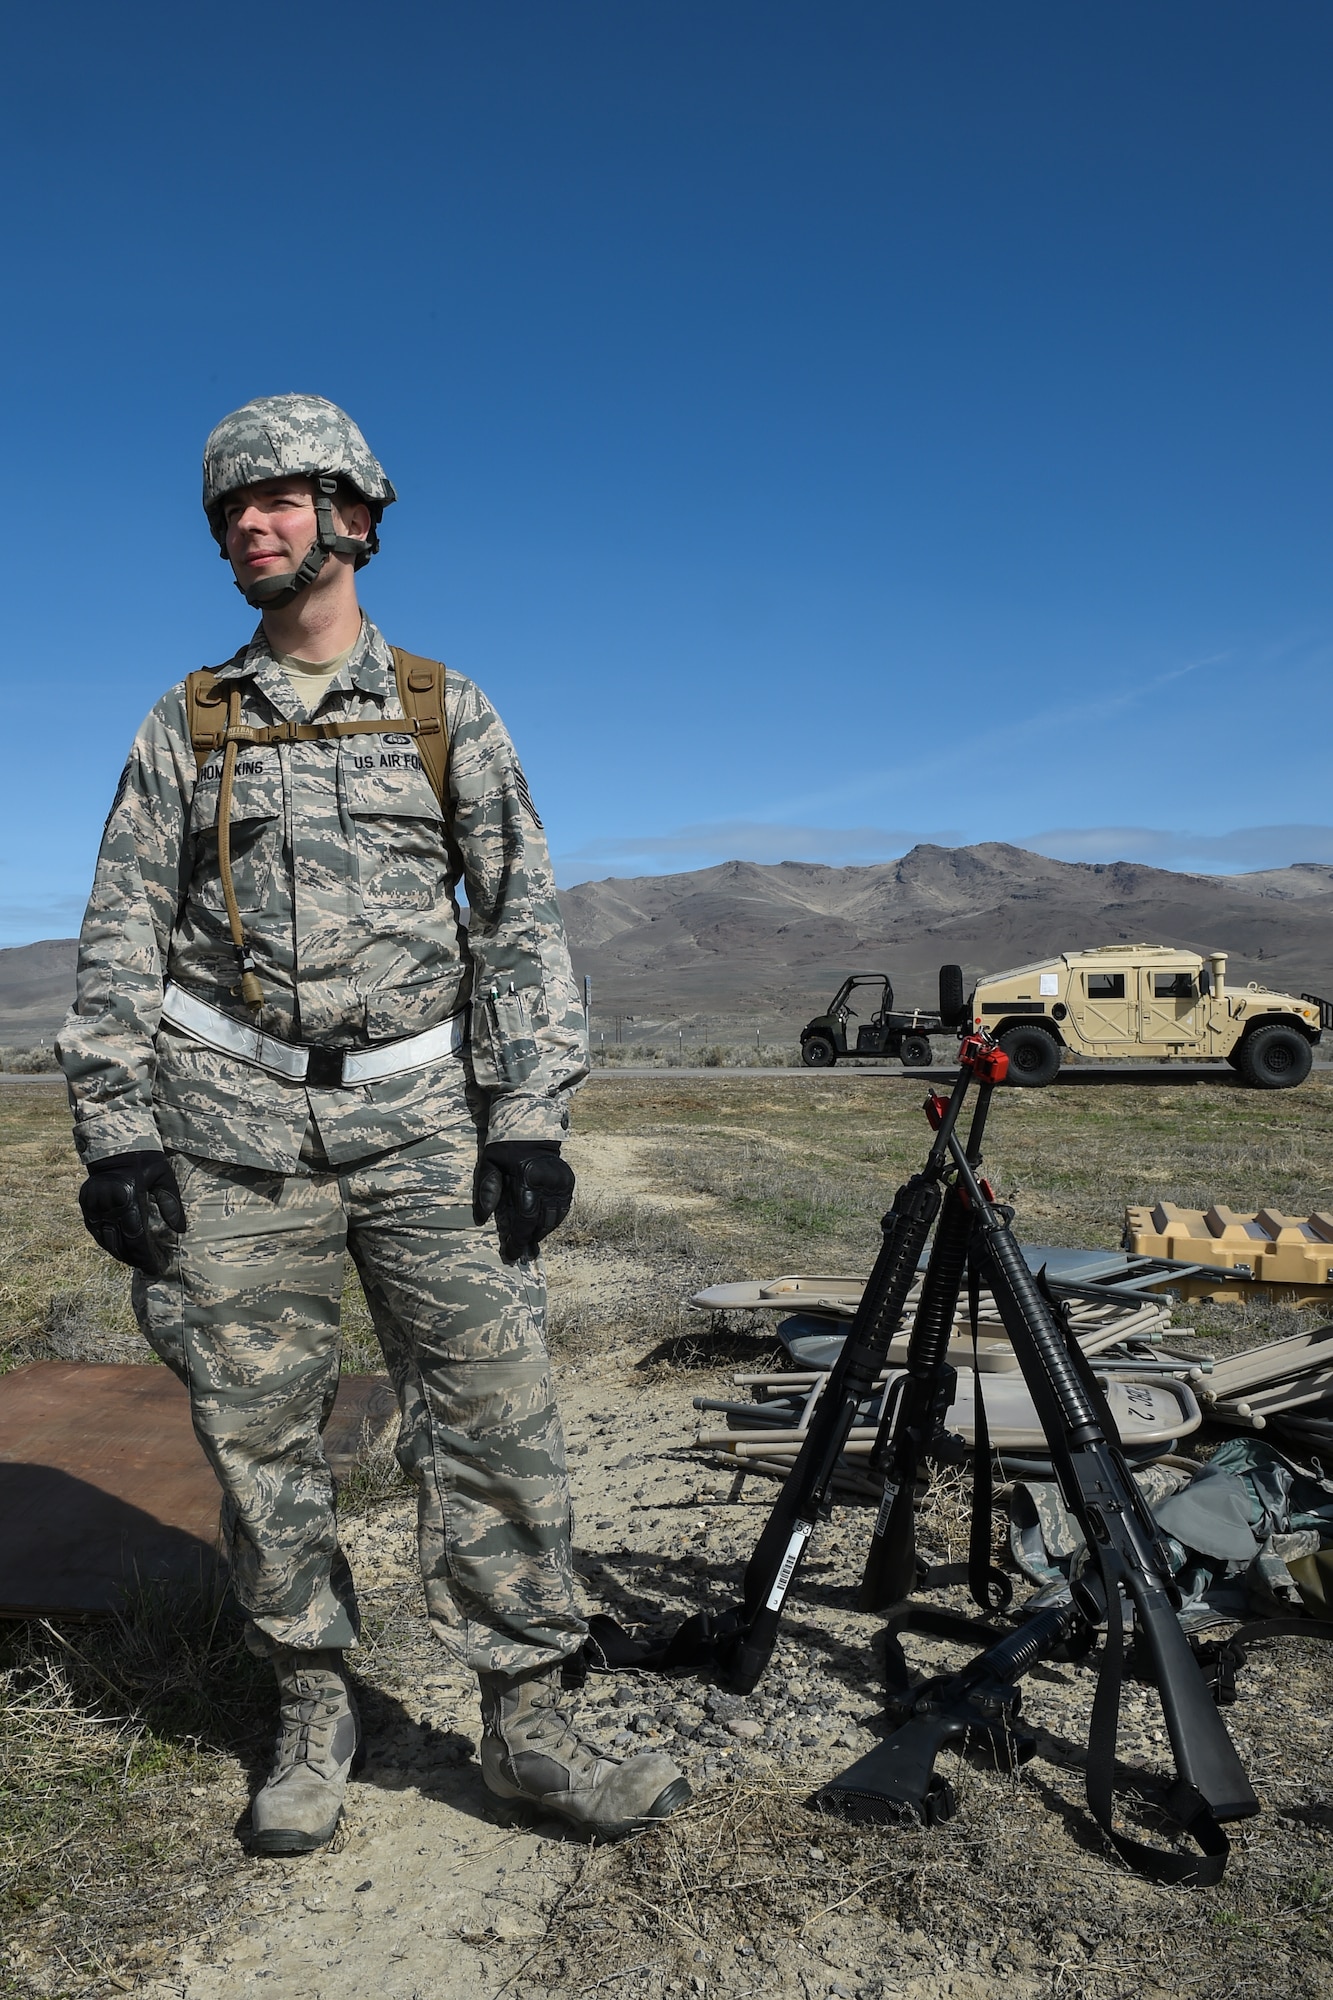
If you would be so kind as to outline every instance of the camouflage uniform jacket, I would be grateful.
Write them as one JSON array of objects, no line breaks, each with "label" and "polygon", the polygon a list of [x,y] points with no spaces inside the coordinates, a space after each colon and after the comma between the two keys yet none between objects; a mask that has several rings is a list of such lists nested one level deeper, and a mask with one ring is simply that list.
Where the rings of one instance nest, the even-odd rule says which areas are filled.
[{"label": "camouflage uniform jacket", "polygon": [[[464,1059],[489,1102],[489,1138],[562,1138],[569,1092],[587,1072],[583,1025],[541,825],[506,729],[476,686],[449,672],[445,700],[449,740],[448,823],[408,736],[374,734],[240,749],[232,806],[233,877],[242,919],[266,998],[259,1027],[282,1038],[349,1048],[413,1035],[470,1006],[470,1045]],[[440,1134],[457,1110],[457,1056],[372,1085],[308,1089],[197,1043],[160,1017],[165,979],[246,1021],[222,895],[216,839],[221,753],[196,770],[181,682],[156,705],[137,734],[107,822],[80,943],[76,1002],[59,1039],[84,1161],[161,1146],[223,1161],[292,1172],[310,1114],[336,1164]],[[358,643],[319,705],[321,719],[401,717],[391,651],[368,620]],[[286,672],[276,664],[260,629],[247,649],[217,671],[220,686],[241,685],[246,723],[308,719]],[[457,886],[465,884],[471,922],[460,934]]]}]

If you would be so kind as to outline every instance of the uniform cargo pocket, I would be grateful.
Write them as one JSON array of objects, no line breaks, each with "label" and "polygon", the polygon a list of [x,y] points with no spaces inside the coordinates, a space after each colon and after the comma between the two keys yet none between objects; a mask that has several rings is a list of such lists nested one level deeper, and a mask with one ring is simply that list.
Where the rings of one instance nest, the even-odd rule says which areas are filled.
[{"label": "uniform cargo pocket", "polygon": [[494,991],[472,1005],[472,1034],[474,1069],[479,1083],[486,1087],[517,1086],[526,1081],[536,1067],[538,1055],[528,1004],[523,994],[510,987],[507,991]]},{"label": "uniform cargo pocket", "polygon": [[442,822],[438,816],[398,813],[385,817],[354,814],[358,871],[362,904],[368,914],[389,911],[428,911],[448,902],[449,872]]},{"label": "uniform cargo pocket", "polygon": [[[281,844],[283,806],[281,776],[274,751],[239,753],[234,777],[230,821],[230,844],[233,879],[239,912],[254,914],[265,906]],[[192,801],[191,827],[194,849],[194,867],[189,896],[213,916],[225,912],[218,853],[217,819],[220,790],[221,756],[212,758],[200,773]]]},{"label": "uniform cargo pocket", "polygon": [[431,909],[449,898],[449,872],[442,811],[409,736],[390,735],[352,740],[344,746],[341,779],[347,809],[354,825],[361,900],[367,913]]}]

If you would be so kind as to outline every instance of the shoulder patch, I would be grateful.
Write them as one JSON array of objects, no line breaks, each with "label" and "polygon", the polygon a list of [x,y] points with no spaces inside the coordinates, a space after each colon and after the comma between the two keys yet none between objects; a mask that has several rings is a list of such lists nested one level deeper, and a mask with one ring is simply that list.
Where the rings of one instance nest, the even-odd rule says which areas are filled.
[{"label": "shoulder patch", "polygon": [[131,770],[131,761],[128,757],[121,773],[104,823],[103,832],[104,837],[114,815],[124,798],[128,789]]},{"label": "shoulder patch", "polygon": [[533,824],[540,831],[544,831],[543,824],[533,804],[526,778],[521,766],[516,759],[513,768],[515,786],[522,804]]}]

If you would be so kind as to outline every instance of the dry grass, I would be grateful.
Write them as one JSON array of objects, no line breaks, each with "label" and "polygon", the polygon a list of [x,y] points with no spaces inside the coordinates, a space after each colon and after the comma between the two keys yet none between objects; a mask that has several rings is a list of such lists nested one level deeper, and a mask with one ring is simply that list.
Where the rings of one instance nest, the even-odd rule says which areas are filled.
[{"label": "dry grass", "polygon": [[[1048,1213],[1067,1241],[1117,1241],[1124,1206],[1160,1198],[1253,1206],[1256,1196],[1296,1209],[1327,1204],[1333,1192],[1333,1079],[1319,1071],[1298,1092],[1256,1093],[1218,1085],[1088,1086],[997,1093],[989,1124],[988,1166],[999,1187],[1022,1191],[1023,1223]],[[786,1158],[799,1181],[806,1170],[831,1183],[858,1209],[878,1212],[900,1177],[921,1162],[928,1134],[921,1108],[927,1087],[913,1080],[869,1074],[825,1083],[815,1079],[613,1080],[587,1088],[577,1103],[580,1132],[624,1132],[687,1143],[691,1172],[715,1182],[723,1160],[757,1168]]]},{"label": "dry grass", "polygon": [[342,1368],[348,1374],[380,1373],[384,1368],[384,1358],[375,1334],[369,1309],[352,1259],[349,1255],[344,1262],[344,1279],[341,1306]]},{"label": "dry grass", "polygon": [[1069,1996],[1074,2000],[1134,2000],[1143,1993],[1206,2000],[1326,2000],[1333,1963],[1333,1878],[1316,1872],[1290,1877],[1278,1843],[1257,1844],[1235,1861],[1229,1881],[1216,1891],[1169,1897],[1114,1871],[1051,1823],[1051,1804],[1028,1769],[1010,1778],[962,1783],[959,1815],[946,1830],[855,1828],[811,1811],[808,1782],[781,1777],[721,1786],[660,1827],[612,1850],[593,1853],[557,1913],[544,1948],[541,1974],[549,1990],[568,1997],[636,1985],[650,1993],[754,1989],[778,1996],[836,1993],[883,1996],[945,1992]]},{"label": "dry grass", "polygon": [[6,1956],[0,1991],[58,1994],[123,1989],[171,1956],[180,1937],[197,1929],[210,1908],[231,1893],[239,1869],[230,1827],[245,1796],[240,1770],[262,1746],[261,1717],[268,1722],[267,1672],[243,1648],[237,1616],[213,1601],[146,1593],[117,1619],[93,1624],[34,1622],[10,1626],[0,1645],[0,1912]]},{"label": "dry grass", "polygon": [[631,1197],[611,1200],[579,1194],[560,1234],[548,1248],[548,1258],[558,1269],[571,1262],[597,1274],[596,1290],[589,1295],[567,1298],[557,1284],[550,1302],[547,1336],[553,1355],[565,1362],[588,1357],[631,1338],[637,1347],[665,1354],[697,1337],[697,1326],[686,1309],[689,1296],[718,1277],[718,1269],[706,1242],[680,1214]]},{"label": "dry grass", "polygon": [[368,1422],[363,1424],[355,1463],[351,1472],[337,1482],[337,1503],[339,1514],[343,1517],[371,1512],[387,1503],[403,1498],[412,1492],[411,1483],[401,1469],[395,1453],[396,1427],[393,1423],[375,1433]]},{"label": "dry grass", "polygon": [[800,1066],[800,1050],[790,1042],[757,1042],[752,1038],[739,1042],[690,1042],[668,1035],[654,1040],[617,1044],[593,1043],[593,1063],[595,1068],[650,1067],[668,1070],[676,1068],[787,1068]]},{"label": "dry grass", "polygon": [[[129,1301],[129,1274],[106,1258],[85,1234],[75,1194],[83,1178],[70,1135],[69,1115],[63,1091],[44,1084],[31,1087],[7,1086],[0,1094],[0,1371],[33,1359],[149,1358],[138,1339]],[[104,1341],[109,1351],[97,1354]]]},{"label": "dry grass", "polygon": [[[649,1135],[656,1180],[664,1195],[707,1196],[690,1219],[699,1254],[731,1278],[772,1276],[783,1270],[868,1271],[878,1245],[878,1221],[899,1182],[920,1164],[926,1148],[925,1087],[916,1081],[871,1076],[835,1082],[727,1079],[725,1085],[649,1080],[593,1085],[579,1101],[580,1130]],[[1117,1247],[1126,1207],[1164,1199],[1199,1208],[1217,1202],[1251,1210],[1266,1203],[1300,1214],[1333,1204],[1333,1079],[1318,1072],[1299,1092],[1267,1094],[1211,1085],[1146,1087],[1088,1086],[999,1093],[988,1127],[987,1170],[1002,1196],[1016,1205],[1018,1230],[1026,1242]],[[1310,1322],[1310,1311],[1263,1300],[1237,1306],[1196,1302],[1185,1316],[1218,1352],[1277,1338]]]}]

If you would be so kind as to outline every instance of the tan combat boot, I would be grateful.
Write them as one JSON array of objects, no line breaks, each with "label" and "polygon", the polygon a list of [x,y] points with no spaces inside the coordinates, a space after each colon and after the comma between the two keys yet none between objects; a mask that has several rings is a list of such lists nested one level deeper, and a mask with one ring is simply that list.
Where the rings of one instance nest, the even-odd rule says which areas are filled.
[{"label": "tan combat boot", "polygon": [[611,1840],[649,1821],[666,1817],[690,1800],[690,1784],[668,1756],[653,1752],[640,1753],[624,1763],[602,1757],[576,1734],[567,1715],[560,1710],[559,1666],[522,1678],[490,1673],[480,1674],[484,1731],[481,1748],[482,1774],[488,1789],[502,1798],[525,1801],[567,1821],[584,1833]]},{"label": "tan combat boot", "polygon": [[281,1699],[281,1719],[273,1770],[252,1804],[252,1848],[263,1854],[309,1853],[331,1839],[340,1817],[347,1778],[360,1747],[360,1725],[356,1705],[342,1671],[342,1652],[281,1650],[273,1658]]}]

